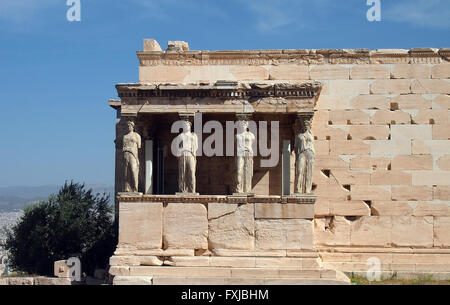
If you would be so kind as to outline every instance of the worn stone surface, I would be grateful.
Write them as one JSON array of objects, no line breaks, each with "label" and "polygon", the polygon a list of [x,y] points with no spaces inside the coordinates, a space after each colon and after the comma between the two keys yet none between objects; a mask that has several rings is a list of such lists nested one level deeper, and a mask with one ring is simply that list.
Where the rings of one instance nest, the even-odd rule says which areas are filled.
[{"label": "worn stone surface", "polygon": [[21,286],[29,286],[34,285],[34,282],[35,278],[31,277],[10,277],[8,281],[8,285]]},{"label": "worn stone surface", "polygon": [[391,198],[391,192],[385,188],[381,186],[367,185],[353,185],[355,186],[351,186],[351,196],[352,200],[390,200]]},{"label": "worn stone surface", "polygon": [[450,206],[444,203],[421,202],[420,202],[415,206],[413,213],[414,216],[450,216]]},{"label": "worn stone surface", "polygon": [[371,214],[371,211],[369,206],[363,201],[330,201],[330,214],[332,215],[343,216],[367,216]]},{"label": "worn stone surface", "polygon": [[432,200],[433,196],[433,192],[431,187],[425,186],[393,186],[392,189],[392,199],[401,201],[402,200],[411,200],[415,201],[422,200],[428,201],[426,200]]},{"label": "worn stone surface", "polygon": [[351,68],[351,79],[389,79],[390,77],[390,70],[388,66],[376,65],[357,65]]},{"label": "worn stone surface", "polygon": [[395,157],[392,162],[392,170],[431,170],[433,167],[433,159],[432,155],[422,155],[408,156],[404,156],[400,155]]},{"label": "worn stone surface", "polygon": [[435,79],[441,79],[450,78],[450,64],[446,63],[445,64],[441,64],[433,66],[432,71],[432,78]]},{"label": "worn stone surface", "polygon": [[372,95],[366,94],[368,95],[359,95],[355,97],[350,101],[350,105],[351,109],[362,109],[383,110],[389,110],[391,106],[389,97],[385,95]]},{"label": "worn stone surface", "polygon": [[432,103],[428,100],[425,99],[422,95],[418,94],[406,94],[402,95],[398,95],[391,99],[391,110],[398,110],[396,109],[405,110],[412,110],[429,109],[432,107]]},{"label": "worn stone surface", "polygon": [[370,155],[374,157],[387,157],[391,158],[397,155],[411,155],[411,148],[412,150],[411,140],[408,140],[384,140],[370,141],[369,146],[370,144]]},{"label": "worn stone surface", "polygon": [[440,157],[436,162],[436,165],[442,170],[446,171],[450,171],[450,155]]},{"label": "worn stone surface", "polygon": [[71,279],[67,278],[57,278],[41,277],[38,277],[34,278],[34,285],[41,286],[68,286],[77,284],[76,282],[72,282]]},{"label": "worn stone surface", "polygon": [[330,113],[329,118],[329,123],[335,125],[365,125],[369,124],[369,115],[363,111],[361,110],[351,109],[353,110],[335,110]]},{"label": "worn stone surface", "polygon": [[164,248],[177,248],[200,249],[208,249],[208,243],[207,239],[208,235],[208,223],[206,207],[202,204],[174,203],[169,203],[164,209],[163,236]]},{"label": "worn stone surface", "polygon": [[312,219],[314,216],[314,204],[273,204],[267,203],[265,204],[255,204],[255,219]]},{"label": "worn stone surface", "polygon": [[270,75],[269,78],[272,80],[304,80],[309,79],[309,69],[307,66],[299,65],[280,65],[278,66],[271,66],[269,71]]},{"label": "worn stone surface", "polygon": [[372,201],[370,209],[371,209],[372,215],[377,216],[401,216],[412,215],[413,211],[412,207],[405,201]]},{"label": "worn stone surface", "polygon": [[177,52],[189,51],[189,45],[187,42],[183,41],[168,41],[168,51],[179,51]]},{"label": "worn stone surface", "polygon": [[262,219],[256,220],[255,233],[255,247],[258,249],[301,249],[310,250],[314,248],[313,240],[313,224],[311,220],[297,219]]},{"label": "worn stone surface", "polygon": [[433,246],[433,217],[424,217],[404,216],[400,216],[393,219],[392,224],[392,244],[395,246],[405,247],[406,246],[425,247],[429,247]]},{"label": "worn stone surface", "polygon": [[411,122],[411,115],[408,113],[404,111],[398,110],[390,111],[392,110],[377,110],[370,118],[370,123],[376,125],[381,125],[385,124],[388,125],[393,124],[391,125],[398,124],[410,124]]},{"label": "worn stone surface", "polygon": [[445,109],[449,110],[450,108],[450,95],[441,94],[434,98],[433,103],[433,108],[438,109]]},{"label": "worn stone surface", "polygon": [[400,80],[390,79],[388,80],[377,80],[373,83],[371,84],[370,89],[371,93],[374,94],[403,94],[410,93],[411,82],[408,78],[408,80]]},{"label": "worn stone surface", "polygon": [[349,68],[337,65],[321,65],[317,66],[312,66],[310,72],[311,79],[323,80],[332,79],[349,79],[350,72]]},{"label": "worn stone surface", "polygon": [[390,246],[392,239],[392,218],[389,216],[364,216],[351,222],[351,239],[350,244],[353,246],[377,246],[386,247]]},{"label": "worn stone surface", "polygon": [[[275,94],[280,90],[271,83],[304,83],[320,80],[322,84],[318,99],[301,102],[295,97],[278,98],[253,96],[248,102],[237,95],[222,99],[172,95],[169,102],[163,98],[149,98],[120,94],[121,101],[115,104],[124,113],[172,113],[159,122],[161,145],[170,145],[170,125],[179,112],[189,111],[213,114],[218,121],[225,120],[219,112],[226,111],[231,119],[238,112],[252,112],[256,120],[280,120],[280,134],[283,140],[291,140],[290,151],[294,151],[293,113],[316,110],[312,126],[314,149],[316,154],[311,188],[317,199],[314,209],[315,244],[327,251],[354,251],[341,261],[333,261],[340,270],[367,270],[366,260],[377,253],[382,260],[382,270],[408,272],[420,270],[446,270],[448,246],[448,203],[450,199],[449,127],[450,91],[448,49],[378,50],[264,50],[242,51],[189,51],[181,44],[174,44],[165,52],[160,52],[155,41],[147,41],[143,52],[138,52],[140,67],[140,82],[150,87],[152,81],[164,83],[162,87],[178,90],[191,86],[197,93],[209,91],[199,89],[216,88],[216,80],[222,86],[244,86],[263,93]],[[169,208],[174,203],[164,203],[173,218],[164,222],[164,244],[168,251],[179,250],[174,259],[156,243],[137,247],[141,239],[149,239],[139,232],[150,232],[138,221],[129,220],[130,244],[122,244],[112,261],[117,273],[131,273],[125,266],[132,266],[135,273],[142,272],[140,256],[153,256],[170,264],[198,266],[208,263],[212,266],[245,267],[257,266],[255,257],[283,257],[290,251],[303,252],[298,243],[302,225],[296,222],[304,213],[299,206],[272,202],[264,203],[245,197],[253,204],[223,203],[203,202],[207,210],[187,209],[188,202],[177,204],[177,208]],[[196,176],[200,194],[232,194],[235,181],[235,158],[201,158]],[[254,177],[250,183],[254,194],[277,196],[282,195],[284,178],[282,163],[271,169],[260,168],[255,156]],[[176,193],[176,166],[168,153],[165,171],[165,193]],[[137,117],[135,129],[147,139],[155,135],[151,122]],[[295,190],[295,153],[290,154],[290,194]],[[426,260],[416,253],[433,250],[430,255],[443,255],[439,263],[430,257]],[[283,260],[261,259],[260,263],[285,264]],[[410,256],[393,258],[392,253],[406,253]],[[144,164],[144,152],[139,151],[140,162]],[[188,277],[192,271],[182,270],[183,276]],[[293,115],[289,118],[281,116],[288,112]],[[234,275],[245,276],[241,270]]]},{"label": "worn stone surface", "polygon": [[162,227],[163,205],[162,203],[144,203],[121,202],[120,205],[119,230],[119,247],[135,247],[141,249],[156,249],[162,247]]},{"label": "worn stone surface", "polygon": [[150,276],[115,276],[113,282],[114,285],[118,285],[122,286],[129,285],[153,285],[153,278]]},{"label": "worn stone surface", "polygon": [[398,64],[392,66],[392,77],[396,79],[422,79],[431,78],[431,69],[429,66],[425,65],[421,65],[417,64],[418,65],[410,64]]},{"label": "worn stone surface", "polygon": [[360,172],[368,170],[376,170],[378,169],[387,170],[388,168],[391,164],[391,159],[389,158],[373,157],[362,156],[358,156],[351,159],[349,164],[351,170],[359,170]]},{"label": "worn stone surface", "polygon": [[433,140],[450,140],[450,124],[442,124],[440,125],[433,125],[432,136],[433,134]]},{"label": "worn stone surface", "polygon": [[[450,172],[448,171],[416,171],[412,173],[412,185],[418,186],[427,185],[448,185],[448,181],[450,181]],[[441,169],[444,167],[443,169],[450,165],[449,164],[447,160],[447,164],[440,165]]]},{"label": "worn stone surface", "polygon": [[435,217],[434,220],[433,233],[434,241],[433,243],[435,247],[450,247],[450,217]]},{"label": "worn stone surface", "polygon": [[384,170],[380,169],[372,173],[370,177],[370,183],[373,185],[411,185],[412,181],[412,175],[403,171],[395,170]]},{"label": "worn stone surface", "polygon": [[393,140],[402,141],[415,139],[416,140],[432,140],[432,126],[428,125],[392,125],[391,128],[391,139]]},{"label": "worn stone surface", "polygon": [[208,207],[209,228],[208,239],[209,247],[212,249],[216,248],[235,249],[254,249],[255,229],[255,222],[254,218],[255,210],[254,204],[232,204],[210,203]]},{"label": "worn stone surface", "polygon": [[314,232],[316,239],[316,245],[333,246],[350,246],[350,235],[351,223],[345,217],[341,216],[333,216],[335,217],[323,218],[319,218],[314,220]]},{"label": "worn stone surface", "polygon": [[69,272],[70,268],[71,267],[67,266],[67,261],[65,260],[54,261],[54,276],[58,277],[59,278],[69,278]]},{"label": "worn stone surface", "polygon": [[450,201],[450,186],[435,186],[433,189],[433,199],[435,200],[439,200]]},{"label": "worn stone surface", "polygon": [[144,45],[143,50],[146,51],[162,51],[162,50],[158,42],[154,39],[144,39]]},{"label": "worn stone surface", "polygon": [[450,80],[438,79],[416,79],[411,82],[411,92],[417,94],[450,94]]}]

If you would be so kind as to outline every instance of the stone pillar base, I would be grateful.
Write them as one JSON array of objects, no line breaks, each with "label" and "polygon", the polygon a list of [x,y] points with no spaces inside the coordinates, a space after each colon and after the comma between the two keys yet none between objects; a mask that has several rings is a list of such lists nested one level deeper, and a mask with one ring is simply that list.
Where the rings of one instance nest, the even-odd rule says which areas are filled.
[{"label": "stone pillar base", "polygon": [[[119,220],[119,243],[114,255],[110,260],[110,275],[117,277],[152,277],[152,284],[199,283],[209,278],[215,283],[230,284],[234,283],[265,284],[312,283],[311,280],[327,283],[349,283],[348,278],[338,271],[322,268],[322,263],[314,244],[313,223],[315,197],[310,195],[302,196],[233,196],[193,196],[189,194],[165,195],[119,196],[120,215]],[[117,283],[130,282],[122,278],[118,278]],[[148,278],[142,282],[149,284]]]}]

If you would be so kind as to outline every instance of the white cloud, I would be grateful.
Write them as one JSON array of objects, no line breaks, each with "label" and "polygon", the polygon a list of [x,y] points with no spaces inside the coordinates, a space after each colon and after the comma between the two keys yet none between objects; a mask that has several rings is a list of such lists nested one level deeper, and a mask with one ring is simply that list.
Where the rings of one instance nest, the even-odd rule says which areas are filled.
[{"label": "white cloud", "polygon": [[406,23],[422,27],[433,27],[450,28],[450,0],[396,0],[395,3],[382,0],[382,18],[391,22]]}]

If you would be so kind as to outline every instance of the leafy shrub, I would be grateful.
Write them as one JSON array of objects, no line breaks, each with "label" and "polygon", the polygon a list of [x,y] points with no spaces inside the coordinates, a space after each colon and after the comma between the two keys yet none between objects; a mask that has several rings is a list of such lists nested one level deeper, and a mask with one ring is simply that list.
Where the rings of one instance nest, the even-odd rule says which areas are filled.
[{"label": "leafy shrub", "polygon": [[66,182],[58,194],[50,195],[48,200],[26,207],[23,215],[15,226],[6,231],[6,239],[2,246],[8,253],[10,266],[15,270],[26,272],[30,274],[53,275],[54,261],[65,259],[74,256],[80,257],[83,271],[91,275],[96,268],[106,268],[109,257],[113,254],[116,244],[115,226],[112,215],[112,208],[109,204],[109,195],[103,194],[93,194],[91,189],[86,191],[83,184]]}]

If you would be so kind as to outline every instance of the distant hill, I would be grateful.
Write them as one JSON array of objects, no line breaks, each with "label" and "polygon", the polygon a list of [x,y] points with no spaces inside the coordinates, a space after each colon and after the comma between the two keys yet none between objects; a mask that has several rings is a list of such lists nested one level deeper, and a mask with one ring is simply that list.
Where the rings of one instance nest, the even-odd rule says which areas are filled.
[{"label": "distant hill", "polygon": [[[10,212],[14,211],[21,210],[28,204],[35,203],[47,199],[50,194],[57,193],[61,187],[57,185],[46,185],[44,186],[38,186],[34,187],[24,186],[4,187],[0,187],[0,212]],[[86,185],[85,188],[88,189],[92,189],[94,194],[97,193],[104,193],[109,194],[112,199],[114,192],[114,187],[105,185],[96,184],[94,185]]]}]

